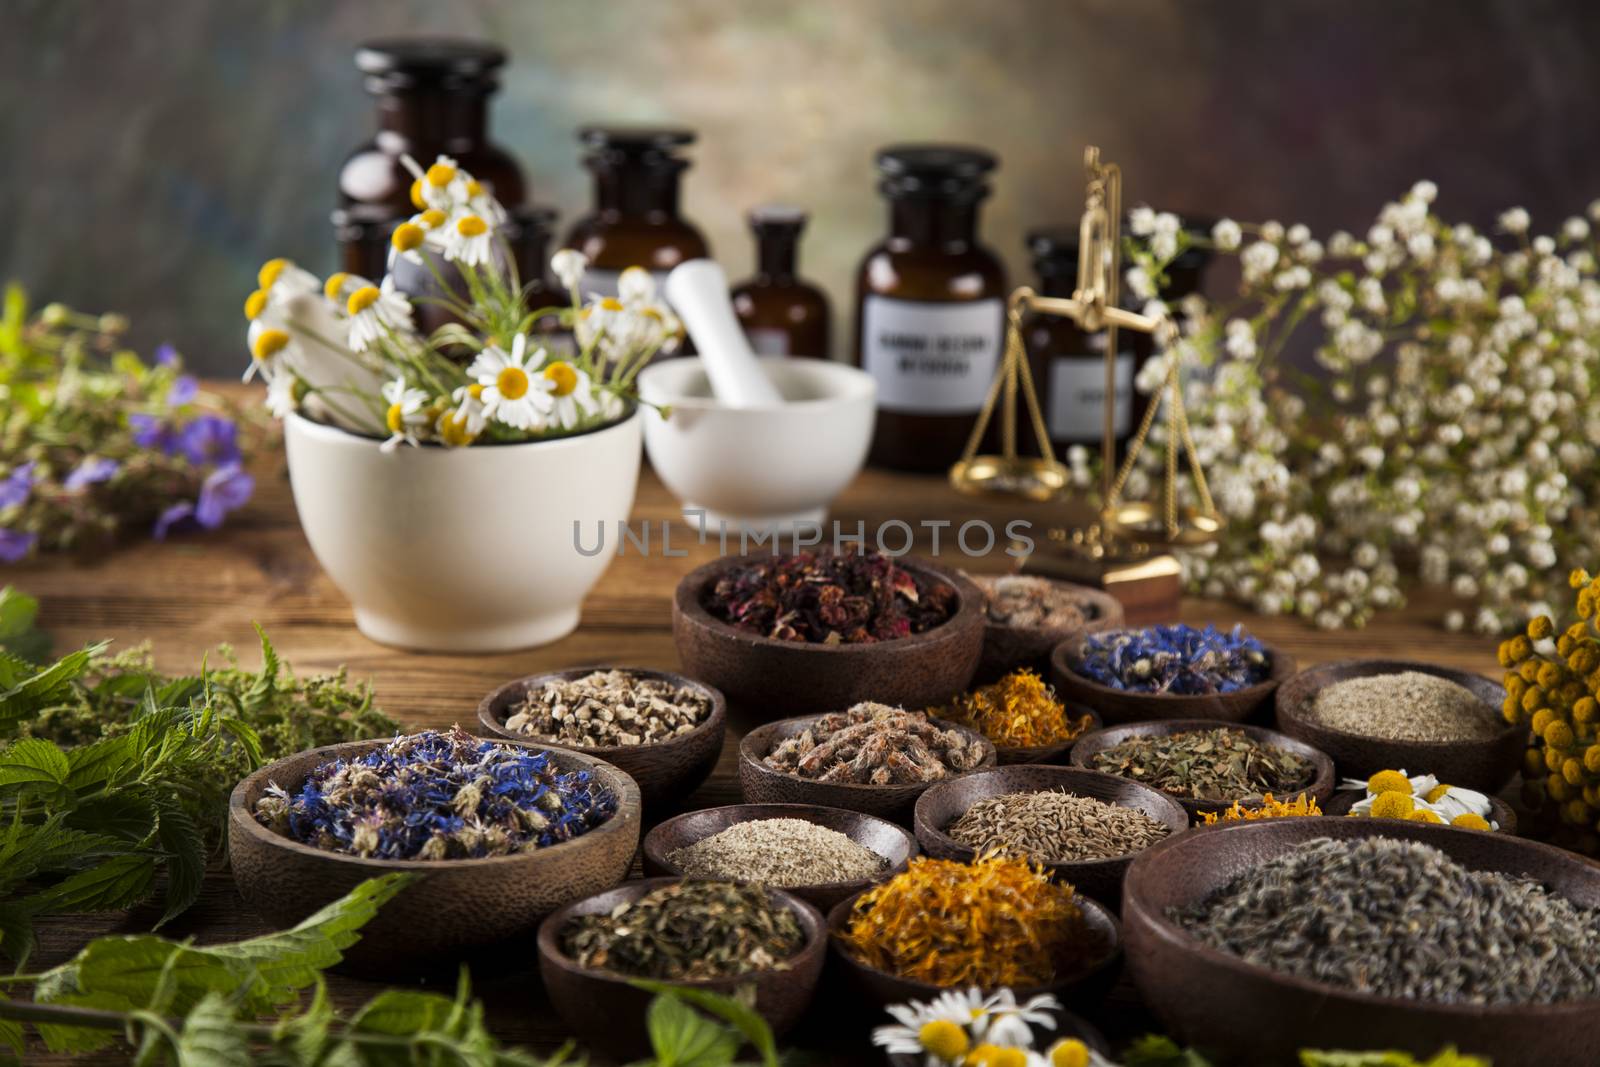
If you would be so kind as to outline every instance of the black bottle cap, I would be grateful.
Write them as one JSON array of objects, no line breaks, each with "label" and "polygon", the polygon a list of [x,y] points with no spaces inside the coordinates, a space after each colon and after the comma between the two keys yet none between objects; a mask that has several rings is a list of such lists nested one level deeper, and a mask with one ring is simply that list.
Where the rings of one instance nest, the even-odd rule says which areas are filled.
[{"label": "black bottle cap", "polygon": [[965,146],[933,144],[907,144],[885,147],[877,153],[876,164],[883,177],[880,190],[890,196],[928,195],[933,196],[967,196],[987,193],[986,175],[998,167],[997,157],[983,149]]},{"label": "black bottle cap", "polygon": [[698,140],[695,131],[680,127],[631,126],[624,125],[612,126],[590,125],[579,128],[578,137],[583,146],[593,149],[605,149],[632,154],[641,154],[653,152],[669,152],[675,148],[691,144]]},{"label": "black bottle cap", "polygon": [[790,205],[771,204],[754,207],[747,213],[747,220],[751,229],[758,235],[768,232],[779,233],[787,231],[798,235],[808,221],[808,213],[802,208]]},{"label": "black bottle cap", "polygon": [[418,37],[373,40],[360,45],[355,56],[355,65],[367,77],[368,90],[378,92],[420,88],[465,89],[469,88],[492,89],[498,85],[496,73],[508,60],[507,53],[501,48],[484,42],[467,39]]}]

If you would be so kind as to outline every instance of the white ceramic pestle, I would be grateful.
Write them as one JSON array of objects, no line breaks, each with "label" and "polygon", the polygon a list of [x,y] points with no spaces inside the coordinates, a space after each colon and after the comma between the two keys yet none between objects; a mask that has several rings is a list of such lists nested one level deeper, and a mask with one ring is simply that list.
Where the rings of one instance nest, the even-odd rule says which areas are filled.
[{"label": "white ceramic pestle", "polygon": [[684,323],[698,351],[716,399],[723,406],[738,408],[782,406],[784,399],[759,364],[734,314],[725,273],[715,261],[701,258],[681,263],[670,272],[664,285],[666,299]]}]

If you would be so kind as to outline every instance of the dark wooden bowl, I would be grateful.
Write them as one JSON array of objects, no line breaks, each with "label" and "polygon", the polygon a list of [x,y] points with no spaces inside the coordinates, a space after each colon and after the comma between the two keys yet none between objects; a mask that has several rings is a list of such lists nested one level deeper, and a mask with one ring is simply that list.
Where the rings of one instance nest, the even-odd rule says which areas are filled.
[{"label": "dark wooden bowl", "polygon": [[[627,1062],[647,1055],[646,1009],[653,995],[630,985],[633,977],[601,968],[582,967],[561,949],[561,933],[575,917],[606,913],[657,888],[683,881],[668,877],[634,881],[569,904],[548,916],[539,928],[537,941],[540,973],[547,993],[562,1018],[583,1046]],[[782,890],[768,889],[772,900],[794,912],[805,935],[804,945],[786,967],[750,972],[735,977],[674,982],[670,984],[730,995],[745,985],[755,987],[755,1009],[780,1036],[793,1026],[811,1003],[826,956],[827,930],[822,914],[807,902]]]},{"label": "dark wooden bowl", "polygon": [[676,587],[672,619],[674,639],[685,671],[719,688],[740,707],[773,719],[817,708],[845,708],[866,700],[918,709],[939,704],[966,690],[975,675],[983,645],[984,610],[982,592],[966,577],[922,559],[908,557],[896,561],[917,576],[951,585],[959,596],[956,614],[936,628],[896,640],[863,644],[824,644],[775,640],[744,631],[713,617],[702,604],[704,591],[726,572],[770,556],[751,555],[718,559],[689,573]]},{"label": "dark wooden bowl", "polygon": [[[1189,812],[1166,794],[1125,778],[1081,768],[1018,764],[974,773],[933,786],[918,799],[915,808],[915,829],[918,842],[929,856],[970,863],[977,852],[946,834],[946,828],[978,801],[1000,795],[1051,790],[1059,790],[1140,811],[1168,827],[1170,834],[1181,833],[1190,826]],[[1053,876],[1113,909],[1120,906],[1122,879],[1136,852],[1116,857],[1044,864]]]},{"label": "dark wooden bowl", "polygon": [[[1251,867],[1317,837],[1349,839],[1378,836],[1427,842],[1466,866],[1533,878],[1583,908],[1600,908],[1600,867],[1560,849],[1505,835],[1389,820],[1286,818],[1214,827],[1164,842],[1138,856],[1126,877],[1122,912],[1131,976],[1149,1006],[1172,1037],[1222,1062],[1276,1067],[1296,1061],[1299,1048],[1394,1048],[1427,1058],[1448,1044],[1498,1064],[1549,1067],[1593,1067],[1595,1018],[1600,1017],[1600,998],[1550,1005],[1445,1005],[1358,993],[1271,971],[1206,945],[1167,919],[1167,911],[1205,899]],[[1248,1005],[1248,1025],[1240,1019],[1240,1005]]]},{"label": "dark wooden bowl", "polygon": [[[761,762],[780,742],[801,733],[821,715],[808,715],[765,724],[751,731],[741,740],[739,752],[739,775],[745,802],[753,804],[802,804],[844,809],[869,815],[910,827],[916,799],[934,783],[902,785],[875,785],[816,781],[773,770]],[[934,718],[941,728],[956,730],[983,743],[985,755],[976,771],[997,765],[993,744],[973,730]]]},{"label": "dark wooden bowl", "polygon": [[[1102,937],[1106,945],[1105,955],[1077,972],[1059,977],[1049,984],[1033,987],[1014,987],[1013,991],[1019,1001],[1040,993],[1051,993],[1065,1005],[1086,1009],[1097,1006],[1116,982],[1123,967],[1123,950],[1120,926],[1111,911],[1091,898],[1079,895],[1076,900],[1090,928]],[[844,948],[838,936],[846,927],[859,894],[839,903],[828,914],[831,954],[850,994],[856,1002],[879,1014],[889,1006],[913,1000],[929,1001],[946,990],[930,983],[904,978],[865,964]]]},{"label": "dark wooden bowl", "polygon": [[[508,739],[560,747],[609,762],[634,778],[647,811],[654,812],[684,799],[704,782],[718,762],[726,730],[726,699],[717,689],[676,674],[654,669],[595,666],[548,672],[529,676],[506,683],[487,695],[478,705],[478,719],[488,733]],[[639,677],[663,681],[677,688],[694,690],[709,699],[712,707],[707,719],[689,733],[654,743],[635,746],[579,746],[545,740],[506,729],[505,722],[527,693],[550,683],[583,677],[595,671],[617,669]]]},{"label": "dark wooden bowl", "polygon": [[[1515,836],[1517,832],[1517,820],[1515,812],[1510,805],[1496,796],[1491,795],[1488,797],[1491,808],[1489,819],[1498,826],[1494,832]],[[1325,815],[1342,817],[1348,816],[1351,808],[1366,794],[1362,791],[1350,790],[1339,790],[1321,807]],[[1387,823],[1397,820],[1380,820]]]},{"label": "dark wooden bowl", "polygon": [[1096,616],[1080,627],[1024,627],[1010,626],[990,620],[985,610],[985,638],[979,673],[982,678],[998,677],[1016,669],[1026,667],[1047,673],[1051,654],[1056,645],[1088,633],[1124,627],[1126,619],[1121,601],[1100,589],[1036,575],[981,575],[974,579],[986,595],[990,583],[1001,577],[1026,577],[1069,590],[1080,599],[1092,606]]},{"label": "dark wooden bowl", "polygon": [[1089,707],[1068,704],[1065,709],[1068,720],[1086,715],[1090,716],[1090,723],[1084,731],[1072,739],[1047,745],[1011,747],[996,745],[997,763],[1002,766],[1029,764],[1053,764],[1065,761],[1076,742],[1083,737],[1103,727],[1104,723],[1099,714]]},{"label": "dark wooden bowl", "polygon": [[1229,693],[1202,695],[1184,695],[1117,690],[1086,678],[1075,670],[1083,644],[1092,634],[1085,634],[1060,643],[1051,654],[1052,681],[1061,700],[1093,707],[1109,725],[1156,720],[1181,719],[1207,719],[1225,722],[1242,722],[1268,709],[1276,688],[1296,672],[1295,660],[1288,652],[1263,642],[1270,666],[1269,677],[1260,683]]},{"label": "dark wooden bowl", "polygon": [[419,874],[363,928],[361,940],[344,953],[353,967],[364,970],[422,966],[488,948],[504,949],[521,937],[531,938],[543,917],[566,903],[618,884],[626,875],[639,840],[641,816],[640,792],[633,779],[609,763],[567,750],[517,741],[503,742],[551,754],[558,768],[591,770],[618,799],[618,811],[610,820],[571,841],[506,856],[438,861],[372,859],[322,850],[280,835],[256,822],[252,811],[271,783],[295,793],[318,764],[336,758],[357,756],[388,743],[382,739],[332,745],[301,752],[261,768],[240,782],[229,797],[228,854],[234,881],[245,900],[278,929],[293,925],[369,878],[399,870]]},{"label": "dark wooden bowl", "polygon": [[[1036,1047],[1047,1050],[1057,1039],[1078,1038],[1093,1051],[1108,1059],[1112,1056],[1111,1045],[1098,1028],[1077,1014],[1063,1009],[1053,1013],[1056,1025],[1054,1029],[1048,1032],[1035,1031]],[[886,1058],[891,1067],[925,1067],[927,1057],[904,1054],[888,1054]]]},{"label": "dark wooden bowl", "polygon": [[[1220,728],[1239,729],[1256,741],[1289,751],[1312,762],[1315,773],[1312,782],[1306,787],[1280,795],[1275,793],[1276,799],[1291,800],[1302,793],[1309,794],[1320,805],[1332,795],[1336,782],[1333,761],[1325,754],[1303,742],[1266,728],[1231,722],[1195,719],[1148,722],[1111,727],[1085,735],[1073,748],[1070,760],[1073,766],[1092,771],[1092,759],[1095,754],[1137,736],[1157,736]],[[1201,813],[1219,813],[1228,809],[1233,802],[1198,800],[1162,793],[1171,797],[1196,819]]]},{"label": "dark wooden bowl", "polygon": [[1280,731],[1317,747],[1333,758],[1342,776],[1364,779],[1383,769],[1403,769],[1409,774],[1431,774],[1443,782],[1492,794],[1503,788],[1519,770],[1528,738],[1525,724],[1506,725],[1493,739],[1439,742],[1376,739],[1327,727],[1311,719],[1310,709],[1320,689],[1351,678],[1411,671],[1432,674],[1460,684],[1479,696],[1498,722],[1506,691],[1501,684],[1478,675],[1426,663],[1380,660],[1351,660],[1317,665],[1301,672],[1281,685],[1276,696],[1276,724]]},{"label": "dark wooden bowl", "polygon": [[806,804],[740,804],[682,813],[652,828],[643,838],[643,865],[646,876],[684,876],[686,872],[668,860],[669,854],[743,822],[777,818],[800,819],[837,831],[886,860],[883,872],[873,877],[829,883],[779,887],[811,903],[824,913],[839,901],[856,894],[904,869],[910,859],[919,853],[919,843],[911,833],[889,821],[856,811]]}]

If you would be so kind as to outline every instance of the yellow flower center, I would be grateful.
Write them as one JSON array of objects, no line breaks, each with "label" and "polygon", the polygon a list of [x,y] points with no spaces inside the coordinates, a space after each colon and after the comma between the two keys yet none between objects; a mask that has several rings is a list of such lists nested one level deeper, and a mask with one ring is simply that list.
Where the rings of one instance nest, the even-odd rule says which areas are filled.
[{"label": "yellow flower center", "polygon": [[468,432],[466,420],[446,413],[440,420],[439,425],[440,438],[447,447],[463,447],[470,444],[474,440],[474,436]]},{"label": "yellow flower center", "polygon": [[266,306],[268,295],[265,290],[258,289],[249,294],[244,303],[244,313],[247,320],[254,320],[259,316]]},{"label": "yellow flower center", "polygon": [[436,229],[443,225],[447,218],[445,212],[436,208],[431,208],[422,212],[419,218],[422,223],[430,229]]},{"label": "yellow flower center", "polygon": [[606,311],[615,312],[620,312],[624,310],[624,306],[619,299],[612,297],[602,297],[599,302],[599,306]]},{"label": "yellow flower center", "polygon": [[260,361],[268,360],[289,345],[290,337],[285,331],[274,329],[269,329],[261,332],[256,339],[253,350],[254,358]]},{"label": "yellow flower center", "polygon": [[1416,811],[1414,797],[1409,793],[1394,791],[1380,793],[1374,800],[1370,810],[1371,816],[1378,818],[1404,818]]},{"label": "yellow flower center", "polygon": [[410,190],[410,199],[413,205],[419,210],[425,209],[428,206],[425,198],[422,179],[415,179],[411,185]]},{"label": "yellow flower center", "polygon": [[1384,770],[1372,775],[1367,784],[1368,791],[1374,794],[1389,792],[1400,792],[1410,794],[1412,790],[1411,783],[1405,775],[1393,770]]},{"label": "yellow flower center", "polygon": [[1429,803],[1436,803],[1443,799],[1449,792],[1451,786],[1444,784],[1439,784],[1425,794],[1424,799]]},{"label": "yellow flower center", "polygon": [[391,239],[393,247],[402,252],[411,251],[421,246],[425,239],[425,231],[419,226],[410,222],[406,222],[399,225],[394,231]]},{"label": "yellow flower center", "polygon": [[965,1030],[954,1022],[947,1020],[932,1020],[922,1025],[918,1031],[918,1039],[923,1048],[936,1057],[943,1060],[954,1060],[962,1056],[968,1051],[969,1041]]},{"label": "yellow flower center", "polygon": [[641,314],[646,318],[658,322],[662,321],[663,317],[658,309],[652,306],[642,309]]},{"label": "yellow flower center", "polygon": [[991,1056],[988,1062],[988,1067],[1027,1067],[1027,1056],[1025,1051],[1020,1048],[1007,1046],[996,1050]]},{"label": "yellow flower center", "polygon": [[445,163],[437,162],[428,168],[426,175],[428,183],[436,188],[441,188],[448,185],[454,178],[457,172],[455,166]]},{"label": "yellow flower center", "polygon": [[398,434],[403,432],[405,423],[403,406],[399,402],[390,404],[386,417],[386,424],[391,433]]},{"label": "yellow flower center", "polygon": [[486,233],[488,229],[487,223],[481,217],[474,215],[468,215],[460,219],[457,224],[458,233],[462,236],[470,238],[480,236]]},{"label": "yellow flower center", "polygon": [[260,289],[265,290],[270,289],[289,265],[289,260],[280,257],[272,259],[263,264],[258,273],[258,284]]},{"label": "yellow flower center", "polygon": [[346,272],[335,272],[326,279],[323,289],[325,296],[330,300],[338,300],[350,277]]},{"label": "yellow flower center", "polygon": [[553,395],[560,397],[568,396],[578,385],[578,374],[571,365],[564,361],[558,361],[549,365],[543,372],[545,378],[554,384],[552,391]]},{"label": "yellow flower center", "polygon": [[377,287],[368,285],[361,287],[351,294],[347,302],[347,309],[349,314],[354,315],[361,313],[371,307],[380,299],[381,293]]},{"label": "yellow flower center", "polygon": [[481,399],[484,387],[478,383],[473,383],[467,386],[468,395],[475,399]]},{"label": "yellow flower center", "polygon": [[483,194],[484,190],[482,185],[478,180],[474,179],[467,182],[466,187],[467,194],[469,198],[475,198]]},{"label": "yellow flower center", "polygon": [[509,400],[518,400],[527,393],[530,383],[527,373],[523,369],[513,366],[508,366],[500,371],[496,378],[496,387],[501,396]]},{"label": "yellow flower center", "polygon": [[1070,1038],[1058,1042],[1049,1055],[1051,1067],[1087,1067],[1089,1060],[1089,1051],[1084,1042],[1075,1038]]},{"label": "yellow flower center", "polygon": [[998,1047],[990,1043],[981,1043],[972,1049],[962,1062],[964,1067],[989,1067],[996,1053],[1000,1051]]}]

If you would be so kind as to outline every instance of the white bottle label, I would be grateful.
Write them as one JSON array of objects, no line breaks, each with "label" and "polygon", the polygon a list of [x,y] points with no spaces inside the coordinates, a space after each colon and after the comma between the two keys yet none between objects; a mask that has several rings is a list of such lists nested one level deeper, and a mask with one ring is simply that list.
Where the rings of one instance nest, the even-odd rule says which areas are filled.
[{"label": "white bottle label", "polygon": [[953,303],[922,302],[872,296],[866,297],[863,312],[862,365],[877,382],[879,408],[914,414],[972,414],[979,410],[997,370],[1003,339],[1004,304],[999,298]]},{"label": "white bottle label", "polygon": [[[1105,397],[1105,358],[1101,355],[1091,359],[1056,357],[1051,360],[1048,390],[1049,429],[1053,439],[1089,443],[1099,443],[1104,423]],[[1115,380],[1116,398],[1113,431],[1116,436],[1126,435],[1130,431],[1134,354],[1122,351],[1115,360]]]},{"label": "white bottle label", "polygon": [[771,328],[753,328],[745,331],[752,349],[756,355],[783,356],[789,355],[789,334],[786,330]]}]

